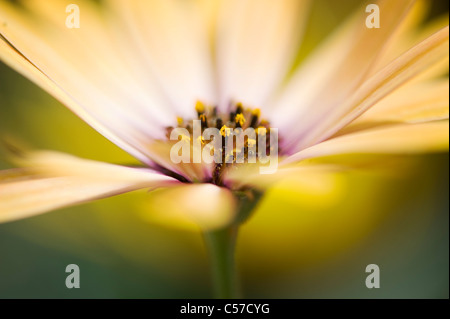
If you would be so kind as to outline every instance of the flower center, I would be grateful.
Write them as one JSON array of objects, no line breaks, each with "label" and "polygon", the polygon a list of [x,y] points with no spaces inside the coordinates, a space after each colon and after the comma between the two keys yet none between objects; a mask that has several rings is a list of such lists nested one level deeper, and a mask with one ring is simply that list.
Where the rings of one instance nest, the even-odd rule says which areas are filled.
[{"label": "flower center", "polygon": [[[232,106],[229,114],[219,114],[217,107],[207,106],[199,100],[195,106],[198,118],[186,120],[182,118],[177,118],[178,128],[167,127],[167,140],[176,140],[188,147],[189,153],[188,157],[184,157],[181,161],[198,163],[200,157],[209,164],[214,163],[211,182],[220,185],[224,169],[230,166],[245,163],[258,163],[266,164],[276,148],[276,157],[278,153],[278,139],[277,130],[270,128],[270,123],[266,120],[261,118],[261,113],[259,109],[244,108],[242,104],[238,103]],[[196,150],[201,155],[195,156]],[[191,157],[191,149],[195,155]],[[183,150],[183,145],[178,150]]]}]

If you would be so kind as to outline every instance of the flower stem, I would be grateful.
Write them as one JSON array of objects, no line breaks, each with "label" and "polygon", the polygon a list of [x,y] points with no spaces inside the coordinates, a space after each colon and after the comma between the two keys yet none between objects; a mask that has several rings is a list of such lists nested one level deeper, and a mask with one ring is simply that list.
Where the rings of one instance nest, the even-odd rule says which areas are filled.
[{"label": "flower stem", "polygon": [[262,192],[254,191],[236,192],[235,195],[239,200],[239,204],[237,210],[236,218],[232,224],[220,229],[204,232],[204,239],[210,258],[215,296],[217,299],[231,299],[240,298],[240,290],[238,278],[236,270],[235,259],[235,248],[239,226],[249,218],[263,195]]},{"label": "flower stem", "polygon": [[239,293],[235,262],[235,248],[238,229],[238,225],[234,224],[225,228],[204,233],[205,244],[210,256],[215,297],[219,299],[225,299],[238,298],[238,293]]}]

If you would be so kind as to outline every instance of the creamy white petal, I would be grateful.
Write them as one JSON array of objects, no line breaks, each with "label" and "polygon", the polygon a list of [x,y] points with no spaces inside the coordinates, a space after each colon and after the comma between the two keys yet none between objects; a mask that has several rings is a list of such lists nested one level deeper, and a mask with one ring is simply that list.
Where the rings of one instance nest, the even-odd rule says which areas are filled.
[{"label": "creamy white petal", "polygon": [[80,104],[77,100],[40,70],[27,59],[12,47],[8,42],[4,41],[0,37],[0,59],[20,73],[25,76],[44,89],[75,112],[79,116],[93,127],[99,132],[114,143],[132,155],[144,162],[149,164],[149,158],[143,153],[127,142],[125,137],[120,133],[120,127],[113,127],[104,121],[100,121],[83,107]]},{"label": "creamy white petal", "polygon": [[[428,22],[423,21],[428,15],[431,2],[427,1],[416,1],[412,11],[404,22],[391,45],[387,47],[385,51],[378,59],[377,64],[372,73],[372,75],[378,70],[385,66],[409,49],[448,25],[449,19],[448,14],[445,14]],[[440,67],[434,66],[435,70],[428,70],[416,78],[418,81],[443,76],[448,72],[448,60],[446,66],[445,63]]]},{"label": "creamy white petal", "polygon": [[278,169],[272,174],[261,174],[258,166],[253,164],[245,165],[238,167],[229,169],[224,176],[224,183],[238,190],[242,187],[248,186],[263,191],[272,187],[279,182],[288,179],[295,179],[298,185],[302,185],[306,187],[324,183],[333,179],[333,174],[340,172],[344,169],[342,166],[335,165],[311,164],[300,163],[295,165],[283,164],[279,165]]},{"label": "creamy white petal", "polygon": [[174,179],[147,168],[135,168],[112,164],[91,160],[79,158],[75,156],[59,152],[51,151],[25,151],[12,159],[14,162],[22,167],[25,167],[34,172],[48,176],[54,176],[58,177],[73,176],[82,177],[87,179],[91,179],[115,182],[129,182],[138,185],[142,183],[143,185],[154,180],[164,185],[178,182]]},{"label": "creamy white petal", "polygon": [[210,230],[220,228],[230,224],[234,220],[236,211],[236,201],[229,190],[212,184],[193,184],[156,191],[148,206],[142,214],[144,218],[152,222],[159,222],[165,224],[170,224],[171,227],[178,225],[182,227],[190,226],[199,227],[203,230]]},{"label": "creamy white petal", "polygon": [[414,154],[426,152],[431,152],[448,151],[449,143],[449,122],[446,120],[433,122],[414,124],[399,124],[352,133],[334,138],[315,145],[305,149],[287,158],[282,164],[285,165],[289,163],[300,161],[311,158],[344,154],[359,154],[363,153],[374,154]]},{"label": "creamy white petal", "polygon": [[[143,117],[149,124],[167,124],[173,115],[167,106],[167,102],[149,76],[142,69],[132,68],[136,59],[137,54],[129,48],[129,41],[118,37],[116,30],[122,27],[118,21],[109,21],[105,12],[107,6],[99,8],[90,2],[83,1],[79,2],[80,12],[83,22],[83,28],[71,30],[61,23],[68,15],[65,10],[68,1],[60,0],[51,0],[40,3],[30,0],[25,0],[25,6],[33,13],[32,17],[39,20],[39,24],[35,26],[37,34],[44,40],[48,39],[52,47],[77,67],[81,64],[88,77],[93,79],[100,77],[99,85],[109,86],[115,95],[121,96],[129,102],[120,106],[131,112],[136,118]],[[52,34],[47,37],[48,29],[52,30]],[[53,38],[54,44],[50,42]]]},{"label": "creamy white petal", "polygon": [[137,57],[142,63],[141,67],[155,76],[172,105],[176,109],[177,115],[187,117],[196,115],[194,108],[196,100],[201,100],[208,104],[214,103],[216,99],[215,86],[213,74],[208,30],[203,16],[202,7],[197,1],[182,1],[170,0],[164,1],[124,0],[110,2],[118,20],[126,27],[122,36],[127,36],[130,46],[126,49],[134,51]]},{"label": "creamy white petal", "polygon": [[219,104],[222,110],[226,111],[230,101],[241,102],[247,105],[259,107],[264,107],[267,99],[285,76],[299,45],[308,10],[308,1],[298,0],[282,0],[278,1],[264,0],[227,0],[222,2],[218,24],[216,49],[220,94]]},{"label": "creamy white petal", "polygon": [[200,163],[194,163],[193,158],[193,148],[192,144],[189,148],[190,152],[189,157],[191,162],[185,163],[181,162],[175,164],[171,156],[171,148],[175,143],[174,141],[168,142],[155,141],[148,146],[154,156],[154,159],[164,167],[184,177],[189,181],[203,181],[209,179],[213,170],[213,164],[208,164],[202,160]]},{"label": "creamy white petal", "polygon": [[[8,64],[41,86],[59,99],[102,134],[144,162],[149,162],[150,154],[145,145],[149,139],[164,136],[163,126],[174,122],[176,113],[163,105],[153,96],[154,90],[149,86],[148,93],[133,81],[133,75],[127,74],[126,65],[116,53],[116,47],[100,16],[88,3],[82,2],[83,27],[79,29],[69,29],[65,27],[65,6],[61,6],[61,1],[52,1],[57,4],[55,8],[44,4],[34,15],[30,16],[7,3],[2,1],[0,13],[0,34],[5,38],[0,41],[0,58]],[[59,7],[61,23],[45,17],[52,17],[52,11]]]},{"label": "creamy white petal", "polygon": [[109,183],[92,181],[88,182],[82,179],[75,177],[65,178],[61,176],[56,178],[35,178],[24,181],[14,182],[10,182],[6,184],[0,183],[0,222],[8,222],[40,214],[63,207],[73,205],[98,198],[110,196],[131,190],[132,185],[125,183]]},{"label": "creamy white petal", "polygon": [[19,160],[23,164],[31,166],[24,168],[0,171],[0,223],[19,219],[47,212],[56,209],[104,197],[110,196],[143,188],[153,188],[171,186],[179,183],[174,179],[147,169],[132,168],[77,158],[73,156],[55,152],[34,152]]},{"label": "creamy white petal", "polygon": [[372,77],[365,82],[348,98],[339,105],[339,107],[329,111],[329,114],[313,127],[301,140],[297,145],[299,149],[315,144],[331,136],[366,111],[376,103],[416,75],[449,55],[448,47],[449,43],[449,28],[447,26],[409,50],[378,72]]},{"label": "creamy white petal", "polygon": [[270,116],[272,125],[281,129],[280,134],[288,136],[285,142],[285,147],[291,148],[294,143],[306,134],[332,110],[340,107],[340,105],[367,76],[375,64],[379,55],[390,42],[399,26],[411,7],[412,1],[407,0],[395,1],[384,0],[377,2],[382,13],[382,27],[378,29],[370,29],[365,27],[365,20],[367,16],[365,9],[366,4],[361,4],[356,10],[355,14],[342,26],[338,29],[303,62],[288,84],[277,99],[272,102]]},{"label": "creamy white petal", "polygon": [[384,99],[377,103],[361,116],[342,130],[346,131],[367,125],[379,123],[391,123],[400,122],[415,123],[446,119],[449,117],[449,78],[421,83],[414,83],[411,85],[406,85],[396,90]]}]

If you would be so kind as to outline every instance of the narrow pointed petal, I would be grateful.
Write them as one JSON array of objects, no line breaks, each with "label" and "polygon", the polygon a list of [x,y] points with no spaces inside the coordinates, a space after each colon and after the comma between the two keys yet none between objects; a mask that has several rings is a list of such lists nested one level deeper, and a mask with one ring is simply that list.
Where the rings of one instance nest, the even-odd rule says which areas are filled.
[{"label": "narrow pointed petal", "polygon": [[294,165],[280,165],[276,172],[272,174],[261,174],[257,165],[244,165],[234,169],[230,169],[225,176],[225,184],[237,189],[247,186],[263,191],[267,190],[274,186],[277,183],[289,179],[294,179],[297,186],[305,189],[312,188],[316,188],[320,185],[323,186],[333,184],[333,175],[343,170],[343,167],[331,165],[315,164],[309,164],[302,163]]},{"label": "narrow pointed petal", "polygon": [[145,163],[151,163],[151,154],[145,146],[149,139],[164,137],[164,126],[175,121],[176,113],[168,107],[158,93],[151,81],[141,81],[128,69],[126,60],[119,53],[127,43],[116,43],[105,21],[91,2],[79,2],[83,23],[80,29],[67,29],[64,23],[66,17],[64,1],[53,0],[39,5],[27,0],[29,12],[0,0],[0,59],[50,93],[103,135],[122,148]]},{"label": "narrow pointed petal", "polygon": [[148,145],[149,148],[152,152],[154,160],[159,164],[173,172],[177,173],[185,178],[189,181],[203,181],[209,179],[211,175],[213,168],[212,164],[208,164],[202,160],[200,163],[194,163],[193,158],[193,146],[190,147],[190,162],[186,163],[181,162],[175,164],[171,156],[171,149],[175,143],[173,141],[169,142],[154,141],[154,142]]},{"label": "narrow pointed petal", "polygon": [[365,113],[350,124],[337,132],[334,136],[343,135],[355,131],[377,126],[396,123],[417,123],[448,119],[449,117],[449,83],[448,79],[429,82],[407,85],[397,90],[376,104]]},{"label": "narrow pointed petal", "polygon": [[171,104],[179,116],[188,117],[195,115],[194,107],[196,100],[201,100],[207,103],[215,103],[216,97],[214,78],[210,48],[209,33],[204,17],[203,8],[198,1],[178,1],[174,0],[158,1],[134,0],[119,0],[110,2],[112,8],[114,21],[120,21],[123,29],[117,29],[130,45],[127,49],[135,53],[135,57],[141,62],[139,66],[155,77]]},{"label": "narrow pointed petal", "polygon": [[147,169],[132,168],[77,158],[73,156],[55,152],[35,152],[18,161],[29,167],[0,171],[0,222],[7,222],[47,212],[56,209],[144,188],[150,188],[165,187],[177,184],[176,180]]},{"label": "narrow pointed petal", "polygon": [[114,143],[129,153],[145,163],[149,163],[149,158],[142,152],[135,148],[127,142],[125,137],[120,132],[121,126],[117,126],[113,129],[111,125],[101,120],[85,108],[71,95],[63,88],[52,80],[12,46],[0,37],[0,59],[20,73],[35,83],[48,92],[72,110],[81,118],[89,124],[100,133]]},{"label": "narrow pointed petal", "polygon": [[230,191],[212,184],[193,184],[156,191],[154,195],[142,215],[146,219],[152,222],[156,222],[184,227],[199,227],[203,230],[210,230],[223,227],[231,223],[234,219],[236,211],[236,202]]},{"label": "narrow pointed petal", "polygon": [[137,185],[141,183],[145,185],[148,181],[151,183],[154,179],[162,185],[173,183],[178,181],[170,177],[158,173],[148,168],[135,168],[112,164],[86,159],[79,158],[75,156],[59,152],[51,151],[33,151],[29,152],[24,152],[14,159],[14,162],[21,166],[40,174],[47,176],[75,176],[100,180],[136,183]]},{"label": "narrow pointed petal", "polygon": [[362,154],[366,153],[373,154],[414,154],[426,152],[431,152],[448,151],[449,145],[449,122],[447,120],[433,122],[414,124],[399,124],[352,133],[334,138],[315,145],[301,151],[287,158],[282,164],[286,164],[311,158],[329,156],[343,154]]},{"label": "narrow pointed petal", "polygon": [[383,0],[377,2],[382,13],[382,27],[371,29],[365,27],[365,20],[367,16],[365,9],[366,4],[361,3],[354,15],[344,25],[339,28],[302,63],[278,98],[272,102],[271,109],[273,114],[269,114],[275,127],[283,128],[291,137],[287,143],[289,147],[303,137],[332,110],[336,109],[367,77],[373,69],[378,58],[385,48],[389,46],[396,32],[412,6],[413,1],[407,0],[392,1]]},{"label": "narrow pointed petal", "polygon": [[278,1],[264,0],[222,0],[221,14],[218,21],[217,42],[217,62],[219,78],[220,98],[219,105],[225,112],[230,101],[239,102],[254,106],[263,107],[266,100],[284,77],[292,61],[299,44],[308,9],[308,1],[300,0],[282,0]]},{"label": "narrow pointed petal", "polygon": [[[416,1],[414,8],[399,31],[391,45],[387,47],[385,51],[378,59],[377,65],[374,68],[372,75],[398,57],[409,49],[437,32],[448,25],[449,19],[448,13],[441,16],[430,21],[421,21],[429,15],[429,7],[431,3],[427,1]],[[435,70],[430,70],[425,74],[416,77],[420,80],[443,76],[448,72],[448,60],[447,65],[435,66]]]},{"label": "narrow pointed petal", "polygon": [[409,50],[388,65],[368,80],[355,91],[350,98],[346,99],[339,107],[330,111],[326,118],[315,125],[299,143],[299,149],[315,144],[326,139],[347,125],[366,111],[376,103],[413,77],[434,64],[449,56],[449,28],[447,26]]}]

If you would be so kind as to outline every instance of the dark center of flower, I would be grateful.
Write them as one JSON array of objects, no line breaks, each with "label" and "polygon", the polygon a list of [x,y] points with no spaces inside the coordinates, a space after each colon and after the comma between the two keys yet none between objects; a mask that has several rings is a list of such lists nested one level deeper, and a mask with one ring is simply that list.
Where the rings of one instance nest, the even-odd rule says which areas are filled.
[{"label": "dark center of flower", "polygon": [[[222,174],[225,168],[234,165],[244,163],[257,163],[261,158],[270,155],[274,148],[279,146],[272,141],[271,134],[270,123],[266,120],[261,118],[261,113],[259,109],[255,108],[244,108],[241,103],[237,103],[231,106],[229,114],[219,113],[217,107],[207,106],[199,100],[194,107],[197,113],[197,118],[187,120],[182,118],[177,118],[177,128],[185,129],[189,136],[182,136],[181,139],[192,144],[195,139],[202,148],[209,146],[211,155],[215,155],[213,178],[211,182],[220,185]],[[221,141],[219,149],[210,148],[212,139],[205,138],[205,130],[213,128],[220,134]],[[170,140],[174,127],[167,127],[166,139]],[[199,135],[196,136],[195,124],[200,126]],[[278,136],[276,141],[278,145]]]}]

